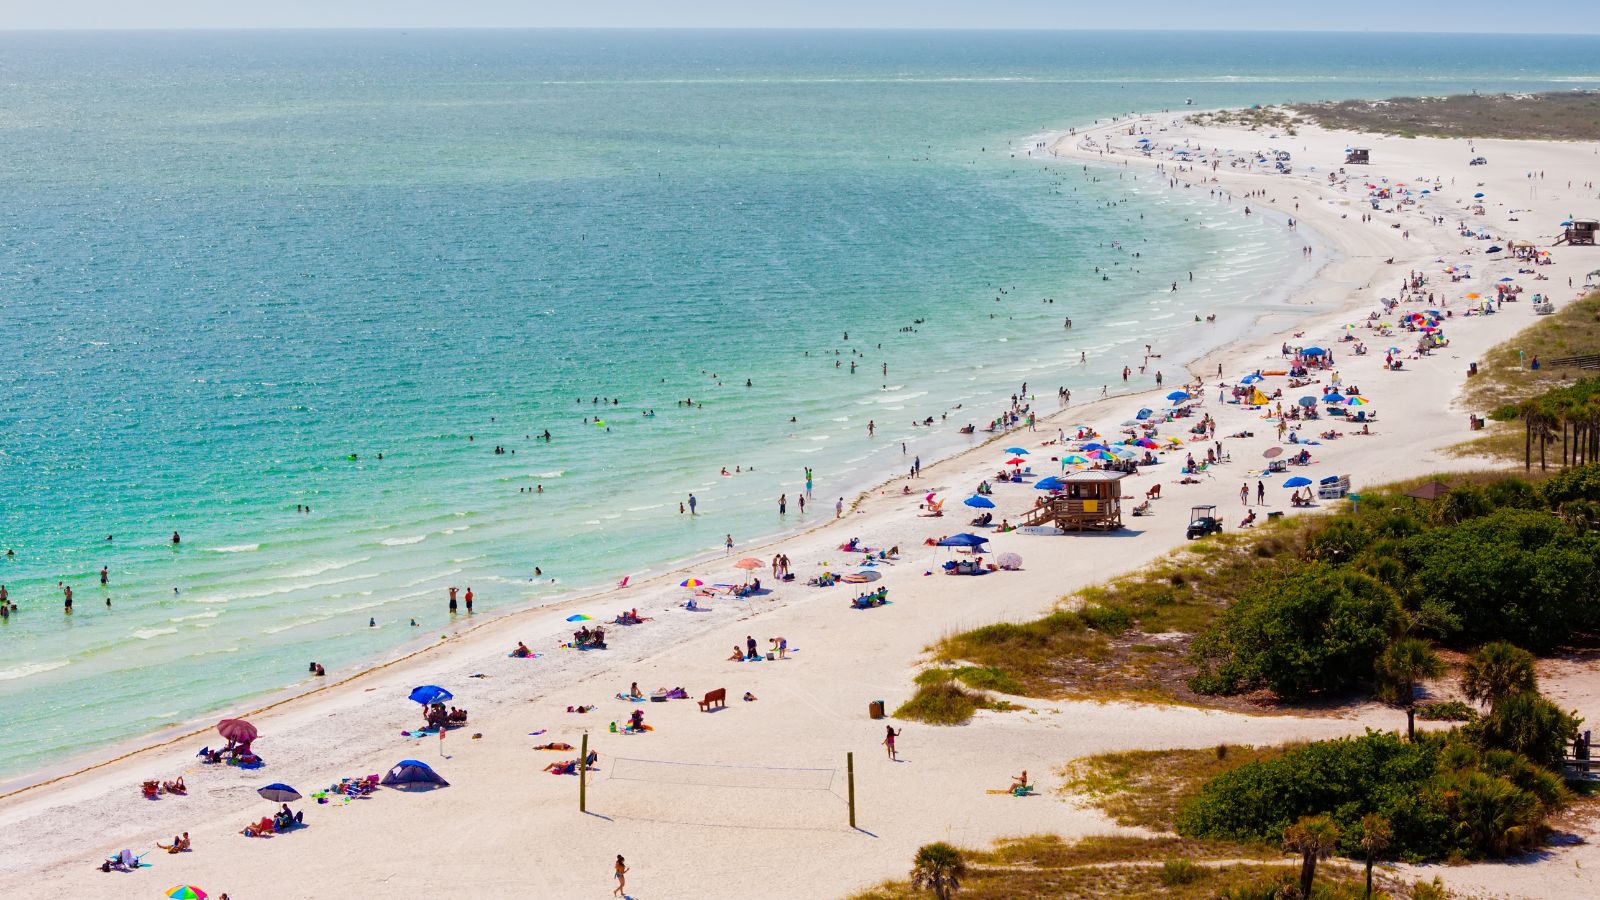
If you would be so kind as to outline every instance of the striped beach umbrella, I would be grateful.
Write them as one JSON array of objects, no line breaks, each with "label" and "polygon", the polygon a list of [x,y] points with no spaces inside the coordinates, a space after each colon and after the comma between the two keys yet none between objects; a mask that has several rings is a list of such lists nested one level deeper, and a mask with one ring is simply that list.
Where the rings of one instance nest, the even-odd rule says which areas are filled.
[{"label": "striped beach umbrella", "polygon": [[181,885],[170,888],[164,895],[175,900],[205,900],[208,895],[201,889],[192,885]]},{"label": "striped beach umbrella", "polygon": [[702,587],[706,584],[704,581],[694,578],[690,578],[680,583],[680,587],[689,588],[697,588]]}]

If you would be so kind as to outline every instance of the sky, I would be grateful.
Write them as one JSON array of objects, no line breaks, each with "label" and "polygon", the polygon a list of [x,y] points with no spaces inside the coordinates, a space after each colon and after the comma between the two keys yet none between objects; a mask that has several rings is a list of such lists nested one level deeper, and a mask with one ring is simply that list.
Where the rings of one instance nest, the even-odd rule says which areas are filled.
[{"label": "sky", "polygon": [[963,0],[602,0],[598,3],[569,0],[0,0],[0,29],[337,28],[616,27],[1066,29],[1140,29],[1296,30],[1586,34],[1600,33],[1595,0],[1545,0],[1529,15],[1513,15],[1504,0],[1248,0],[1141,0],[1131,5],[1082,0],[1003,0],[994,4]]}]

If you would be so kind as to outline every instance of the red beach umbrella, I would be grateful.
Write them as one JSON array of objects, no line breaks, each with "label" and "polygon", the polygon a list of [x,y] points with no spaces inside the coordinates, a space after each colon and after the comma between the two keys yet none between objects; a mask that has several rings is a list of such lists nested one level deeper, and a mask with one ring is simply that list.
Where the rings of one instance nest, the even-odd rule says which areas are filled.
[{"label": "red beach umbrella", "polygon": [[239,743],[248,743],[256,739],[258,735],[257,727],[243,719],[224,719],[219,722],[217,728],[219,734],[225,739]]}]

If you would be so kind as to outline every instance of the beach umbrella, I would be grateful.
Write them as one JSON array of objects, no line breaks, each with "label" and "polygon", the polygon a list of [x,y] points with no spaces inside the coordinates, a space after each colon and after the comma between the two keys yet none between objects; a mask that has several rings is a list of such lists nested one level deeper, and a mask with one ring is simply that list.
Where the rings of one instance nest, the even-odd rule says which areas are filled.
[{"label": "beach umbrella", "polygon": [[1138,454],[1130,449],[1123,447],[1115,447],[1105,451],[1122,460],[1137,458]]},{"label": "beach umbrella", "polygon": [[1107,444],[1095,442],[1083,444],[1080,449],[1086,451],[1109,449]]},{"label": "beach umbrella", "polygon": [[1504,282],[1512,282],[1515,280],[1511,277],[1504,277],[1499,281]]},{"label": "beach umbrella", "polygon": [[1018,554],[1014,552],[1001,552],[995,558],[995,563],[1003,569],[1019,569],[1022,565],[1022,557]]},{"label": "beach umbrella", "polygon": [[1347,404],[1355,406],[1366,405],[1369,401],[1358,395],[1351,395],[1346,399]]},{"label": "beach umbrella", "polygon": [[1340,394],[1335,392],[1324,395],[1322,399],[1323,403],[1336,404],[1345,402],[1346,398]]},{"label": "beach umbrella", "polygon": [[1029,451],[1023,448],[1017,447],[1012,447],[1004,450],[1003,452],[1019,456],[1029,455]]},{"label": "beach umbrella", "polygon": [[275,803],[285,803],[297,801],[302,799],[302,795],[292,787],[282,783],[274,783],[261,788],[257,792],[262,798]]},{"label": "beach umbrella", "polygon": [[1102,461],[1107,461],[1115,458],[1111,453],[1106,450],[1095,450],[1086,454],[1092,459]]},{"label": "beach umbrella", "polygon": [[1302,476],[1297,476],[1287,479],[1282,486],[1286,488],[1296,488],[1310,485],[1312,483],[1310,479]]},{"label": "beach umbrella", "polygon": [[1326,354],[1327,351],[1323,348],[1313,346],[1315,347],[1307,347],[1300,351],[1302,356],[1318,356]]},{"label": "beach umbrella", "polygon": [[1482,192],[1478,192],[1473,195],[1474,198],[1484,198],[1485,194]]},{"label": "beach umbrella", "polygon": [[936,546],[953,547],[977,547],[988,542],[988,539],[981,536],[969,533],[959,533],[946,537],[938,542]]},{"label": "beach umbrella", "polygon": [[1271,459],[1281,455],[1283,451],[1282,447],[1274,446],[1266,449],[1263,453],[1264,458]]},{"label": "beach umbrella", "polygon": [[1134,445],[1147,449],[1158,449],[1160,445],[1154,441],[1146,438],[1133,442]]},{"label": "beach umbrella", "polygon": [[448,701],[453,699],[453,695],[450,691],[435,685],[425,685],[414,688],[409,695],[409,699],[424,706],[434,703]]},{"label": "beach umbrella", "polygon": [[258,737],[258,730],[253,724],[241,719],[224,719],[217,724],[217,732],[225,739],[238,743],[250,743]]},{"label": "beach umbrella", "polygon": [[565,621],[572,622],[591,621],[591,617],[581,614],[576,614],[568,617]]},{"label": "beach umbrella", "polygon": [[1300,406],[1309,408],[1317,405],[1317,398],[1310,396],[1302,396],[1297,402]]},{"label": "beach umbrella", "polygon": [[1014,457],[1006,461],[1006,464],[1015,466],[1019,466],[1027,462],[1019,457]]},{"label": "beach umbrella", "polygon": [[680,587],[689,588],[698,588],[705,585],[704,581],[694,578],[690,578],[680,583]]},{"label": "beach umbrella", "polygon": [[1184,391],[1174,391],[1165,396],[1170,401],[1184,400],[1189,398],[1189,394]]},{"label": "beach umbrella", "polygon": [[980,495],[975,495],[963,501],[964,505],[974,508],[994,508],[995,504],[987,498]]},{"label": "beach umbrella", "polygon": [[192,885],[181,885],[170,888],[164,895],[173,900],[205,900],[209,896],[201,889]]},{"label": "beach umbrella", "polygon": [[1253,384],[1262,380],[1263,380],[1263,376],[1253,373],[1251,373],[1240,380],[1240,384]]},{"label": "beach umbrella", "polygon": [[1089,462],[1087,458],[1081,455],[1073,454],[1062,457],[1062,462],[1063,466],[1068,465],[1083,465]]},{"label": "beach umbrella", "polygon": [[448,782],[422,761],[407,759],[396,764],[381,780],[382,785],[403,789],[418,790],[427,790],[435,787],[448,786]]},{"label": "beach umbrella", "polygon": [[743,570],[758,570],[768,565],[761,560],[754,558],[745,558],[735,562],[734,567]]},{"label": "beach umbrella", "polygon": [[1033,485],[1035,489],[1044,490],[1060,490],[1066,485],[1059,477],[1051,476],[1040,480]]}]

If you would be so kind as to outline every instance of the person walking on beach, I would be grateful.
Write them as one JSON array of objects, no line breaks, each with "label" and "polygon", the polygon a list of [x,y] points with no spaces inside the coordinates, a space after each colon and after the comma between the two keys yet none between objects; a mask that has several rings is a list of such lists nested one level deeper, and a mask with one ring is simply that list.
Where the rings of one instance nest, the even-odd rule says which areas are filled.
[{"label": "person walking on beach", "polygon": [[1265,495],[1264,482],[1258,480],[1256,488],[1257,505],[1265,505]]},{"label": "person walking on beach", "polygon": [[694,495],[692,493],[688,495],[688,504],[690,515],[696,515],[697,501]]},{"label": "person walking on beach", "polygon": [[896,751],[896,739],[904,730],[897,732],[891,724],[886,727],[886,736],[882,744],[886,747],[888,758],[892,761],[898,761]]},{"label": "person walking on beach", "polygon": [[1249,504],[1249,492],[1248,483],[1241,484],[1240,494],[1241,498],[1241,504],[1248,506]]},{"label": "person walking on beach", "polygon": [[841,496],[836,502],[835,511],[836,509],[836,518],[842,518],[843,506],[843,499]]},{"label": "person walking on beach", "polygon": [[731,555],[734,545],[734,543],[730,533],[728,533],[725,538],[726,555]]},{"label": "person walking on beach", "polygon": [[920,455],[914,457],[913,466],[913,475],[920,477],[921,466]]},{"label": "person walking on beach", "polygon": [[449,600],[448,605],[449,612],[453,614],[457,612],[457,601],[458,587],[448,587]]},{"label": "person walking on beach", "polygon": [[630,870],[626,865],[623,855],[617,855],[614,869],[617,886],[614,891],[614,896],[625,896],[625,876]]}]

